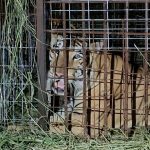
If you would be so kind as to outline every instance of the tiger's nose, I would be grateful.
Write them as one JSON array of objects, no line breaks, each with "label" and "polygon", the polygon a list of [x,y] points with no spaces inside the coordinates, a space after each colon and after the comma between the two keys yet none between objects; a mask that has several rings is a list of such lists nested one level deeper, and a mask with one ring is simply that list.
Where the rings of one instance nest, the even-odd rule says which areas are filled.
[{"label": "tiger's nose", "polygon": [[56,79],[54,81],[53,85],[55,89],[59,90],[64,91],[64,75],[65,74],[56,72],[55,75],[56,75]]}]

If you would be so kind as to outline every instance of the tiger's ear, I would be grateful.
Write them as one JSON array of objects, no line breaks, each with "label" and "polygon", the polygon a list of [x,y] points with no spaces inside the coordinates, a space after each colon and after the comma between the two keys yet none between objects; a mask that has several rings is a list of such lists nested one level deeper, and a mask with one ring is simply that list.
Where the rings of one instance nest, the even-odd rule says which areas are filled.
[{"label": "tiger's ear", "polygon": [[89,46],[89,50],[91,51],[95,50],[95,43],[91,43]]},{"label": "tiger's ear", "polygon": [[84,47],[87,48],[88,47],[88,43],[86,42],[84,42]]},{"label": "tiger's ear", "polygon": [[98,52],[100,52],[101,49],[102,51],[104,44],[103,40],[99,41],[101,42],[96,42],[95,46],[95,50]]}]

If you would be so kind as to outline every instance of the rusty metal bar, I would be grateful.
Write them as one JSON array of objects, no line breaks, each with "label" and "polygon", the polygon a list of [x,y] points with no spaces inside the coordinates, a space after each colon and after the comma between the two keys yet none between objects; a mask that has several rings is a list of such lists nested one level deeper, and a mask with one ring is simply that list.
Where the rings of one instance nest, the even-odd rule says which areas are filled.
[{"label": "rusty metal bar", "polygon": [[[68,118],[69,120],[68,116],[68,112],[67,109],[68,111],[67,105],[67,103],[68,99],[67,101],[68,93],[68,86],[67,88],[68,84],[68,78],[67,63],[67,52],[66,48],[67,50],[66,43],[66,13],[67,12],[63,11],[63,27],[64,31],[63,29],[64,44],[63,52],[64,58],[64,88],[65,86],[64,93],[64,103],[65,117],[65,126],[67,130],[68,128]],[[65,3],[64,1],[62,4],[62,9],[65,10],[66,10]]]},{"label": "rusty metal bar", "polygon": [[44,0],[38,0],[36,1],[37,7],[36,11],[37,19],[36,25],[37,27],[37,46],[37,61],[38,65],[39,79],[39,87],[38,98],[40,102],[38,104],[39,119],[38,123],[40,127],[42,127],[43,130],[48,130],[47,114],[47,110],[45,106],[46,105],[48,104],[46,97],[46,94],[42,91],[45,91],[46,83],[46,50],[44,45],[43,44],[45,40],[44,31]]},{"label": "rusty metal bar", "polygon": [[[88,92],[89,93],[85,96],[87,96],[87,125],[88,125],[87,129],[88,135],[90,135],[91,137],[91,127],[92,129],[93,131],[93,126],[91,125],[91,121],[92,117],[91,119],[92,109],[91,104],[92,103],[91,94],[91,83],[90,74],[91,76],[90,72],[91,70],[90,66],[91,67],[89,63],[90,62],[90,58],[89,56],[91,52],[91,50],[90,52],[88,48],[88,51],[85,51],[85,55],[87,52],[86,58],[87,62],[86,60],[87,65],[86,63],[86,68],[87,82],[86,80]],[[88,32],[89,30],[88,37],[88,44],[90,47],[91,42],[91,38],[90,33],[91,32],[90,21],[88,21]],[[94,110],[94,115],[92,115],[93,118],[94,116],[94,129],[92,137],[93,136],[95,136],[95,127],[96,129],[95,124],[95,112]],[[90,18],[90,14],[89,9],[90,11],[90,5],[88,0],[88,19]],[[95,99],[94,101],[94,109],[95,107]],[[94,89],[95,91],[95,88]],[[95,95],[94,96],[95,98]]]},{"label": "rusty metal bar", "polygon": [[[95,91],[95,88],[94,88],[94,109],[96,108],[96,100],[98,100],[99,101],[99,107],[98,108],[99,108],[99,116],[100,116],[100,94],[99,95],[98,99],[96,99],[95,93],[96,91]],[[91,33],[92,33],[92,40],[91,41],[92,41],[92,43],[94,43],[94,34],[93,34],[93,30],[94,30],[94,20],[92,21],[92,28],[91,31],[92,31]],[[94,110],[94,115],[92,117],[94,117],[93,121],[94,120],[94,127],[95,127],[96,118],[95,117],[96,117],[96,113],[95,110]],[[100,121],[98,122],[98,126],[97,127],[99,131],[98,131],[98,135],[100,135],[100,130],[99,130],[100,129]],[[95,48],[94,51],[92,51],[90,50],[90,52],[88,52],[93,55],[93,53],[95,53]],[[93,84],[94,87],[96,86],[95,84],[96,82],[91,83]],[[94,129],[94,136],[95,136],[95,129]],[[100,77],[99,77],[99,81],[98,82],[100,83]],[[90,41],[89,41],[89,44],[90,44]],[[99,93],[100,93],[100,90],[99,90]],[[90,81],[89,81],[90,82]],[[100,85],[99,86],[100,86]],[[99,88],[100,88],[100,87]],[[95,99],[96,99],[96,100]],[[93,108],[92,108],[93,109]],[[93,112],[92,112],[93,113]]]},{"label": "rusty metal bar", "polygon": [[[63,29],[58,29],[60,30],[54,29],[53,31],[49,30],[44,30],[44,32],[48,32],[47,33],[49,32],[52,33],[56,33],[57,30],[57,33],[62,33],[63,31]],[[138,33],[132,32],[128,32],[128,35],[140,35],[138,36],[143,35],[144,37],[145,33],[145,32]],[[66,30],[66,33],[71,33],[69,34],[73,33],[78,34],[83,32],[79,30],[80,31],[76,30],[78,31],[69,30]],[[92,34],[95,34],[100,35],[105,34],[105,32],[97,31],[92,31],[91,35]],[[125,33],[122,31],[120,32],[109,32],[109,34],[122,35]],[[88,31],[84,31],[85,34],[88,34],[90,32]],[[146,33],[149,35],[150,37],[150,33]],[[136,39],[138,39],[137,37]]]},{"label": "rusty metal bar", "polygon": [[130,3],[126,2],[126,13],[125,28],[125,49],[123,50],[124,52],[123,51],[124,59],[124,70],[123,68],[124,72],[124,84],[126,84],[122,86],[124,86],[124,95],[123,106],[123,110],[124,126],[124,131],[127,136],[128,132],[128,20],[129,16],[128,11],[129,4]]},{"label": "rusty metal bar", "polygon": [[108,83],[107,76],[107,59],[108,61],[107,56],[107,46],[108,40],[107,42],[108,39],[108,35],[109,37],[108,32],[108,20],[107,22],[108,16],[108,1],[106,1],[103,5],[105,11],[104,12],[104,28],[105,30],[104,39],[107,39],[107,40],[104,40],[104,61],[105,59],[104,66],[104,125],[105,123],[104,130],[104,134],[107,134],[108,120],[108,107],[107,92],[107,81]]},{"label": "rusty metal bar", "polygon": [[[144,61],[144,78],[145,80],[144,84],[145,82],[144,87],[144,91],[146,92],[144,92],[145,108],[145,126],[148,127],[148,116],[149,112],[148,107],[148,93],[149,95],[148,90],[148,83],[149,85],[148,80],[148,65],[146,61]],[[144,55],[146,60],[148,60],[148,1],[146,1],[145,4],[145,34],[146,32],[145,37],[145,51]]]},{"label": "rusty metal bar", "polygon": [[[3,2],[3,0],[0,0],[0,31],[2,31],[3,22],[4,18],[4,10],[5,6]],[[0,40],[1,42],[1,38],[2,38],[0,35]],[[0,53],[1,53],[1,52],[0,51]],[[2,57],[2,54],[1,55]]]},{"label": "rusty metal bar", "polygon": [[85,26],[85,3],[81,3],[82,5],[82,20],[83,18],[82,23],[82,30],[83,46],[83,77],[84,75],[83,82],[83,119],[84,135],[86,136],[88,135],[88,131],[87,126],[88,125],[87,118],[87,100],[86,93],[86,89],[87,85],[86,87],[87,82],[86,77],[87,79],[86,72],[86,68],[87,62],[86,58],[87,60],[86,55],[85,40],[85,30],[84,32]]},{"label": "rusty metal bar", "polygon": [[[75,3],[79,2],[79,0],[73,0],[69,1],[63,0],[56,0],[58,1],[54,0],[49,0],[51,1],[47,1],[44,3],[58,3],[62,2],[69,3]],[[128,0],[128,2],[132,2],[133,3],[138,2],[139,3],[143,3],[147,0]],[[109,2],[115,3],[113,2],[118,3],[124,3],[127,1],[125,0],[112,0]],[[82,2],[87,2],[87,0],[80,0],[81,3]],[[104,2],[104,0],[98,0],[98,2]],[[94,3],[95,2],[97,2],[97,0],[93,0],[95,1],[90,1]]]},{"label": "rusty metal bar", "polygon": [[[5,56],[4,51],[5,51],[4,49],[6,48],[2,47],[2,38],[3,40],[2,36],[2,32],[0,35],[0,44],[1,48],[0,55],[0,78],[2,79],[4,76],[4,70],[5,72],[4,67],[4,65],[6,65],[4,62],[4,54]],[[2,126],[3,126],[7,125],[7,121],[5,120],[7,120],[6,116],[7,118],[7,112],[8,111],[4,110],[9,108],[2,106],[0,109],[0,122]],[[5,16],[4,12],[5,6],[4,0],[0,0],[0,31],[2,31],[4,20]],[[4,94],[3,98],[4,104],[6,103],[5,100],[6,99],[5,96],[5,92],[2,93]],[[5,87],[4,90],[5,91]]]},{"label": "rusty metal bar", "polygon": [[[118,23],[121,23],[122,19],[120,18],[121,19],[115,18],[115,20],[111,18],[108,18],[108,21],[113,22],[111,23],[118,21]],[[138,22],[136,21],[140,22],[146,20],[142,18],[143,19],[137,19],[139,20],[132,18],[134,19],[130,18],[127,20],[131,21],[135,21]],[[52,19],[48,18],[48,20],[59,21],[63,20],[59,18],[58,19],[54,18]],[[91,21],[91,22],[94,20],[89,18],[87,19],[88,18],[84,19],[87,21]],[[71,19],[73,18],[70,19],[66,18],[67,21],[71,20],[72,21],[76,21],[76,19]],[[103,21],[103,19],[96,19],[96,21]],[[77,20],[82,22],[82,19],[79,19]],[[100,12],[104,12],[104,10],[100,10]],[[93,10],[91,11],[95,12],[96,10],[95,11]],[[81,29],[77,29],[75,30],[79,30]],[[55,11],[58,12],[58,11],[59,10]],[[131,10],[133,9],[128,9]],[[141,10],[143,10],[142,8]],[[80,11],[79,9],[78,11]],[[94,30],[96,30],[95,28]],[[139,8],[139,10],[140,10],[140,9]],[[144,8],[144,10],[145,10],[145,9]],[[70,9],[70,11],[71,11],[71,10]],[[111,12],[111,11],[110,10],[110,12]],[[98,29],[97,28],[97,30],[98,30]],[[101,28],[101,30],[102,30],[102,29]]]}]

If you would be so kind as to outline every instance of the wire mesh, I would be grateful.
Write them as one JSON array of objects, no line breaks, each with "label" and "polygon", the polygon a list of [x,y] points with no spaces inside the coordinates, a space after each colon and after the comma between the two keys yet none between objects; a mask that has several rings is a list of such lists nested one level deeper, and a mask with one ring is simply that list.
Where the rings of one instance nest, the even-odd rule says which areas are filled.
[{"label": "wire mesh", "polygon": [[[103,129],[106,133],[111,128],[122,128],[127,133],[129,128],[134,128],[138,125],[149,125],[148,119],[149,117],[149,72],[148,74],[149,58],[149,11],[150,3],[147,1],[138,1],[133,3],[133,1],[81,1],[45,1],[46,23],[46,37],[47,43],[51,45],[47,49],[49,56],[52,50],[57,51],[58,56],[49,58],[49,68],[48,77],[49,81],[47,85],[49,88],[49,101],[51,113],[50,114],[50,130],[53,132],[60,131],[64,131],[63,126],[63,119],[65,120],[68,114],[70,120],[66,120],[68,129],[76,134],[80,133],[95,136],[100,135]],[[75,67],[73,63],[70,65],[71,53],[75,50],[75,46],[72,44],[74,40],[82,41],[83,61],[83,77],[79,79],[76,78],[72,80],[69,74],[70,67]],[[91,55],[94,55],[90,48],[91,44],[101,42],[101,46],[95,48],[99,48],[99,53],[103,53],[101,57],[104,57],[104,69],[99,68],[99,78],[91,79],[91,72],[96,75],[96,71],[92,72],[94,69],[88,61],[97,61],[89,59]],[[62,79],[66,82],[64,88],[66,92],[61,95],[53,89],[56,82],[59,83]],[[66,44],[62,45],[61,50],[55,45],[52,45],[54,34],[62,36],[63,40]],[[71,88],[69,83],[74,81],[76,82],[76,87],[73,87],[73,91],[79,85],[79,89],[82,94],[77,96],[70,92]],[[115,67],[117,59],[121,59],[121,70],[117,71]],[[62,60],[59,60],[61,53],[60,51],[65,51]],[[68,70],[68,75],[63,76],[62,70]],[[100,86],[97,88],[90,89],[91,84]],[[60,71],[62,73],[61,80],[56,74]],[[67,64],[64,65],[63,61],[65,61],[67,57]],[[115,84],[118,84],[118,90],[115,89]],[[53,70],[53,76],[50,75],[52,68]],[[146,58],[147,62],[143,59],[143,55]],[[55,65],[51,62],[55,59]],[[80,105],[77,109],[75,105]],[[63,115],[65,109],[65,118]],[[136,88],[140,85],[140,89]],[[71,68],[75,70],[78,68]]]},{"label": "wire mesh", "polygon": [[[19,4],[17,8],[16,5],[11,5],[12,1],[8,1],[0,0],[0,42],[0,99],[0,123],[5,126],[7,126],[10,124],[21,124],[19,123],[27,124],[33,121],[33,113],[35,116],[35,101],[33,97],[35,95],[35,91],[34,85],[37,81],[36,62],[36,55],[35,36],[32,32],[27,25],[28,20],[23,21],[27,16],[33,26],[31,28],[35,27],[36,22],[35,17],[35,9],[33,5],[27,1],[25,3]],[[24,8],[24,11],[19,14],[19,8],[21,12]],[[19,17],[20,14],[21,20]],[[15,2],[18,3],[18,1]]]},{"label": "wire mesh", "polygon": [[[121,1],[117,0],[109,1],[60,1],[54,1],[46,0],[45,3],[46,25],[45,31],[47,44],[47,52],[49,56],[48,69],[48,74],[47,87],[50,110],[49,116],[50,120],[50,132],[64,132],[63,120],[68,118],[65,124],[68,130],[73,132],[75,134],[80,134],[84,135],[97,136],[104,132],[106,133],[110,128],[120,128],[124,130],[126,134],[137,126],[144,126],[148,127],[150,118],[149,109],[149,63],[150,59],[149,51],[150,41],[149,43],[150,9],[150,4],[147,0],[139,1]],[[82,68],[74,64],[75,58],[78,53],[81,57],[77,59],[80,62],[82,58]],[[82,71],[80,78],[70,75],[70,70],[73,72]],[[61,36],[62,47],[61,44],[57,45]],[[78,87],[79,95],[75,93]],[[79,49],[75,49],[77,45]],[[61,76],[57,75],[61,72]],[[62,50],[65,53],[62,55]],[[67,75],[64,75],[64,70]],[[98,68],[95,67],[99,64]],[[94,48],[90,48],[94,45]],[[64,84],[65,86],[59,85]]]}]

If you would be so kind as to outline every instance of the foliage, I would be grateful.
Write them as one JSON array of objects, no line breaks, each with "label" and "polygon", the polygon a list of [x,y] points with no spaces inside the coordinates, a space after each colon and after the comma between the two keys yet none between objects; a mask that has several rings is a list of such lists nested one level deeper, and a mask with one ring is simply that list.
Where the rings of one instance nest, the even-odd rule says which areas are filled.
[{"label": "foliage", "polygon": [[141,129],[137,129],[137,130],[133,136],[128,138],[124,135],[122,133],[116,132],[116,134],[112,136],[107,137],[103,137],[95,139],[88,139],[76,137],[74,135],[70,134],[59,135],[55,134],[51,134],[51,135],[45,132],[44,133],[38,130],[32,130],[34,129],[27,130],[23,130],[19,132],[17,131],[2,131],[0,134],[0,149],[4,149],[3,150],[7,149],[14,150],[12,149],[19,150],[70,150],[77,150],[75,149],[82,150],[109,150],[107,149],[114,150],[125,150],[123,149],[130,150],[149,150],[150,148],[150,135],[147,131],[140,128]]},{"label": "foliage", "polygon": [[1,63],[3,67],[1,67],[1,73],[0,79],[2,84],[0,88],[1,94],[1,98],[0,102],[2,103],[0,109],[2,110],[4,118],[0,118],[3,120],[12,120],[13,123],[19,120],[24,121],[32,119],[31,111],[31,107],[34,108],[33,103],[37,101],[34,98],[35,93],[35,89],[37,86],[33,80],[34,76],[37,74],[36,63],[36,52],[35,45],[36,37],[35,28],[30,21],[29,10],[30,4],[34,5],[33,0],[8,0],[4,1],[5,5],[5,16],[2,29],[1,40],[1,44],[0,42],[1,48]]}]

